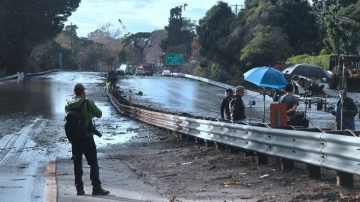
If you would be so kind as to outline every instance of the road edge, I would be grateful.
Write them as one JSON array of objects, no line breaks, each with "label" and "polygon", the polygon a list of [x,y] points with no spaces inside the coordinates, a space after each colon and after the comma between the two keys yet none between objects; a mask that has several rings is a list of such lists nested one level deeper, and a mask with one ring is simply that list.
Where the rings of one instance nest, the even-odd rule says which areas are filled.
[{"label": "road edge", "polygon": [[45,198],[45,202],[56,202],[57,200],[57,191],[56,172],[56,162],[54,161],[47,163],[46,172],[46,183]]}]

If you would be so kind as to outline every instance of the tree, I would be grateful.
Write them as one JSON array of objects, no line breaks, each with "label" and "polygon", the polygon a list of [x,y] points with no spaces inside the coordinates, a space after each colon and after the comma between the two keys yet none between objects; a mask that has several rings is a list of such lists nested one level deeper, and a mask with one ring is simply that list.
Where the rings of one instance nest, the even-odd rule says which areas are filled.
[{"label": "tree", "polygon": [[193,39],[195,35],[194,30],[195,25],[188,19],[182,18],[182,11],[187,5],[185,4],[171,9],[170,12],[169,24],[164,28],[167,32],[167,38],[161,42],[160,46],[163,52],[173,52],[184,53],[188,56],[191,55],[191,46]]},{"label": "tree", "polygon": [[313,5],[314,9],[318,15],[319,20],[323,26],[321,27],[324,31],[326,33],[324,37],[324,44],[328,52],[337,54],[344,53],[348,53],[357,54],[359,49],[360,41],[359,39],[360,35],[360,27],[359,23],[360,19],[360,1],[356,0],[325,0],[321,1],[317,0],[314,0]]},{"label": "tree", "polygon": [[0,68],[4,68],[8,74],[23,70],[26,59],[36,45],[44,42],[55,37],[63,29],[65,21],[78,6],[79,6],[80,0],[58,0],[54,1],[42,0],[0,0]]},{"label": "tree", "polygon": [[274,21],[273,25],[281,27],[289,39],[289,44],[291,48],[292,54],[297,55],[307,53],[314,54],[318,54],[320,50],[322,45],[321,43],[319,25],[317,21],[316,15],[312,11],[311,6],[307,0],[292,1],[294,0],[278,0],[276,4],[276,8],[275,12],[278,13],[273,20]]},{"label": "tree", "polygon": [[228,61],[229,52],[227,50],[227,45],[228,37],[230,33],[230,24],[234,21],[235,17],[227,3],[222,2],[220,1],[208,11],[206,13],[205,17],[199,20],[199,24],[196,29],[197,33],[198,41],[200,49],[200,54],[213,61],[222,65]]},{"label": "tree", "polygon": [[247,64],[251,67],[261,66],[266,65],[266,66],[281,63],[290,56],[290,47],[287,36],[281,28],[277,27],[269,27],[258,26],[255,36],[243,49],[241,54],[240,59],[242,63]]},{"label": "tree", "polygon": [[139,33],[132,34],[124,39],[122,43],[126,46],[130,44],[131,44],[139,50],[140,54],[140,60],[142,64],[143,62],[143,53],[145,48],[148,44],[150,41],[151,37],[151,33],[147,32],[137,32]]}]

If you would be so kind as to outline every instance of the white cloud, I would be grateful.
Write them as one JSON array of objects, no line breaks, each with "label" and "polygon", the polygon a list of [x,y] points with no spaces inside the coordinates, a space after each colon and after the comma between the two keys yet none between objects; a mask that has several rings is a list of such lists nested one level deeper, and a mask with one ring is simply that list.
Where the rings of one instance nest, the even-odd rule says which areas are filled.
[{"label": "white cloud", "polygon": [[[110,22],[114,27],[116,29],[121,27],[117,19],[121,19],[122,23],[126,26],[127,30],[132,33],[141,32],[149,32],[157,29],[161,29],[168,24],[168,20],[170,13],[170,9],[185,3],[184,1],[176,0],[83,0],[78,8],[68,20],[66,24],[75,23],[79,28],[77,31],[78,35],[84,37],[89,33]],[[196,0],[186,2],[187,6],[183,12],[183,17],[189,18],[197,22],[201,18],[205,15],[206,11],[216,4],[218,0],[208,0],[204,1]],[[223,0],[230,5],[238,4],[242,5],[244,0]]]}]

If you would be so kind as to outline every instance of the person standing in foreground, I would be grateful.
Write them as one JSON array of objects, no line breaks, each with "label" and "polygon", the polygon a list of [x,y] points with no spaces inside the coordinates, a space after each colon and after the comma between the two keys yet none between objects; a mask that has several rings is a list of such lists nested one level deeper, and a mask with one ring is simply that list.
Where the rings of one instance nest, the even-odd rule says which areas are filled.
[{"label": "person standing in foreground", "polygon": [[[230,111],[229,104],[233,97],[233,90],[229,88],[230,89],[226,89],[225,93],[225,97],[223,98],[220,111],[221,115],[222,120],[223,119],[230,120]],[[225,112],[226,118],[224,115]]]},{"label": "person standing in foreground", "polygon": [[235,90],[235,94],[229,104],[230,112],[230,116],[232,121],[241,121],[245,119],[246,118],[245,113],[245,107],[243,102],[242,97],[244,94],[245,88],[242,86],[237,86]]},{"label": "person standing in foreground", "polygon": [[[336,120],[337,130],[344,130],[346,129],[355,130],[355,124],[354,117],[358,114],[358,110],[353,100],[349,97],[347,97],[347,93],[346,90],[341,90],[340,93],[340,98],[337,103],[336,106],[336,110],[331,113],[336,116]],[[342,127],[341,124],[341,111],[342,113]]]},{"label": "person standing in foreground", "polygon": [[67,112],[81,108],[80,111],[84,118],[84,124],[85,130],[84,137],[71,140],[72,150],[72,159],[74,163],[75,187],[76,185],[77,195],[85,195],[84,188],[82,178],[83,173],[82,164],[82,155],[84,154],[87,161],[90,167],[90,179],[91,179],[93,188],[92,195],[106,195],[111,192],[102,189],[101,184],[99,177],[99,170],[96,147],[93,136],[93,133],[89,131],[90,126],[92,123],[92,118],[95,117],[100,118],[102,115],[102,111],[96,106],[94,102],[89,100],[85,98],[85,88],[81,83],[77,83],[74,87],[74,95],[75,95],[71,101],[69,101],[65,107],[65,112]]},{"label": "person standing in foreground", "polygon": [[299,101],[298,98],[293,95],[294,89],[293,85],[291,84],[287,84],[284,90],[287,93],[280,97],[279,102],[282,103],[286,104],[287,108],[286,113],[289,124],[293,125],[291,121],[295,119],[295,114],[299,105]]}]

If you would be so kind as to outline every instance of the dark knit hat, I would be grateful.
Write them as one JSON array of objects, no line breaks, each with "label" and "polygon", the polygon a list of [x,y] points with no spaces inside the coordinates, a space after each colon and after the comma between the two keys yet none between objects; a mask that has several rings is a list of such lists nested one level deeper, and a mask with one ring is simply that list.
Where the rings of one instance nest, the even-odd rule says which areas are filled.
[{"label": "dark knit hat", "polygon": [[84,84],[78,83],[74,85],[74,91],[76,95],[78,95],[84,92],[85,88],[83,85]]}]

